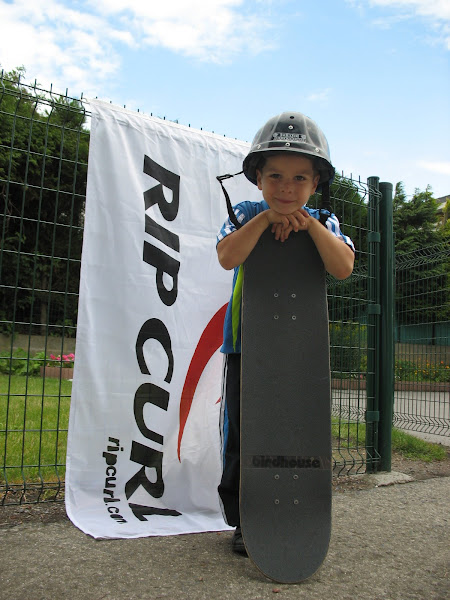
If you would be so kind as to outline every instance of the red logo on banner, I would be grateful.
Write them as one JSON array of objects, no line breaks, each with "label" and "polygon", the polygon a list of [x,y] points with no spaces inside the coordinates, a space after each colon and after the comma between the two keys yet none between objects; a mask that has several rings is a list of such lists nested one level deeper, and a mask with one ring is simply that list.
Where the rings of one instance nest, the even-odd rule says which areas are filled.
[{"label": "red logo on banner", "polygon": [[212,318],[203,332],[198,343],[191,361],[186,378],[181,397],[180,406],[180,425],[177,451],[179,460],[181,461],[180,451],[182,438],[187,419],[191,408],[194,395],[201,376],[206,366],[213,355],[221,346],[223,338],[223,326],[227,305],[224,305]]}]

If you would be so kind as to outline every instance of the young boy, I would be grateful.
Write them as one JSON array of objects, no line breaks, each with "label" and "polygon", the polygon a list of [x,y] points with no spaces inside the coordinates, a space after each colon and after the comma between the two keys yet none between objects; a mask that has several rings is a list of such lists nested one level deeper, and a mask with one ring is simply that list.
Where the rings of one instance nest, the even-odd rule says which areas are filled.
[{"label": "young boy", "polygon": [[344,279],[352,273],[354,261],[354,248],[352,240],[341,233],[338,220],[330,211],[307,208],[306,203],[318,187],[322,187],[322,199],[329,203],[329,187],[334,175],[334,169],[331,163],[326,138],[314,122],[300,113],[286,112],[272,118],[258,131],[252,143],[251,149],[243,164],[243,171],[247,178],[261,190],[263,198],[260,202],[242,202],[233,208],[235,219],[232,214],[224,224],[217,237],[217,249],[218,259],[222,267],[228,270],[234,269],[233,291],[224,322],[224,342],[221,350],[225,354],[221,414],[221,425],[223,460],[223,472],[221,482],[218,489],[225,518],[228,524],[236,527],[231,545],[235,552],[246,554],[240,527],[239,506],[240,448],[240,335],[242,276],[242,265],[253,249],[264,231],[270,226],[275,238],[282,244],[292,232],[307,231],[314,242],[328,273],[339,279]]}]

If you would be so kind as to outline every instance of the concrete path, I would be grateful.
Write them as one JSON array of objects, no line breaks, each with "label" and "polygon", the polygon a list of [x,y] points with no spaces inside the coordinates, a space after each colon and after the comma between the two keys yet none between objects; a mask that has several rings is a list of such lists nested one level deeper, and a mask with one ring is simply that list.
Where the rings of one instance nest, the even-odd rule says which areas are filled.
[{"label": "concrete path", "polygon": [[215,533],[130,540],[95,541],[78,530],[68,521],[46,524],[29,523],[0,529],[0,600],[163,600],[260,600],[272,598],[291,600],[448,600],[450,593],[449,573],[450,569],[450,478],[440,478],[333,494],[333,533],[328,557],[319,572],[308,581],[297,585],[280,585],[268,580],[258,572],[249,559],[233,555],[230,549],[231,533]]}]

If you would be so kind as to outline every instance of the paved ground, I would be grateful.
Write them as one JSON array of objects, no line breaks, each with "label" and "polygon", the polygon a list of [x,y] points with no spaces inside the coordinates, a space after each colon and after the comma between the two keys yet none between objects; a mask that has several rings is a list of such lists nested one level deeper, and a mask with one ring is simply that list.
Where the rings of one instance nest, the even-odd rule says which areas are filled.
[{"label": "paved ground", "polygon": [[449,520],[450,476],[366,489],[353,489],[333,495],[333,533],[328,557],[319,572],[308,581],[297,585],[279,585],[263,577],[248,559],[233,555],[230,550],[231,533],[215,533],[131,540],[96,541],[75,528],[64,516],[60,505],[61,517],[54,523],[35,522],[16,524],[11,520],[0,528],[0,600],[148,600],[168,599],[173,600],[260,600],[268,598],[318,600],[446,600],[450,597],[450,533]]}]

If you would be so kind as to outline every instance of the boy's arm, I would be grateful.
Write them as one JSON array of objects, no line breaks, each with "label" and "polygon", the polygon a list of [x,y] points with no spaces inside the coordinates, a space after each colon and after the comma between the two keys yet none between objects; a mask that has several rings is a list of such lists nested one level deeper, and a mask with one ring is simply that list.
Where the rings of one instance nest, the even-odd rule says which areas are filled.
[{"label": "boy's arm", "polygon": [[246,222],[243,226],[225,237],[218,243],[216,248],[220,265],[226,270],[230,270],[240,265],[245,261],[263,233],[269,225],[279,224],[286,228],[290,226],[293,227],[296,220],[289,215],[282,215],[271,209],[268,209],[258,214],[250,220]]},{"label": "boy's arm", "polygon": [[[333,234],[316,219],[310,216],[305,210],[301,209],[288,215],[282,215],[270,209],[258,214],[239,229],[228,235],[219,242],[217,246],[218,261],[224,269],[230,270],[240,265],[245,261],[263,233],[269,225],[274,225],[276,230],[275,238],[285,240],[291,231],[307,230],[312,238],[323,261],[326,271],[338,279],[344,279],[350,276],[353,270],[354,260],[354,254],[351,248],[344,242]],[[280,231],[287,232],[284,236]],[[279,225],[279,230],[275,227]]]},{"label": "boy's arm", "polygon": [[281,225],[274,225],[271,231],[275,234],[275,238],[283,242],[287,239],[292,231],[308,231],[316,246],[323,261],[326,271],[338,279],[344,279],[350,276],[353,270],[354,260],[354,252],[343,240],[336,236],[320,223],[321,222],[310,215],[303,209],[299,209],[291,214],[290,222],[288,228]]},{"label": "boy's arm", "polygon": [[218,243],[216,248],[219,262],[224,269],[230,270],[242,264],[246,259],[255,246],[263,232],[268,228],[269,222],[264,212],[260,213],[246,223],[240,228],[228,235]]},{"label": "boy's arm", "polygon": [[338,279],[342,280],[350,276],[353,270],[354,262],[354,252],[346,243],[337,237],[321,224],[320,221],[312,217],[308,216],[307,220],[307,229],[316,246],[317,249],[323,261],[326,271]]}]

